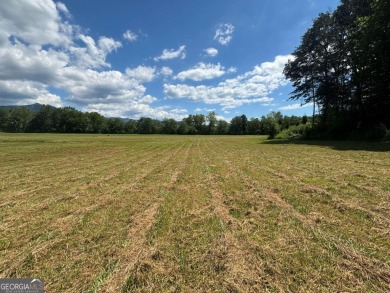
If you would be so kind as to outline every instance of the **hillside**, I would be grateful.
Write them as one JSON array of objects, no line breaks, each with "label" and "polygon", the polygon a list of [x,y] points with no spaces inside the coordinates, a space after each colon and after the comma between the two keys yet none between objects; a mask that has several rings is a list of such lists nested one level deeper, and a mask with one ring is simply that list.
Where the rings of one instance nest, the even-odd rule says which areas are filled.
[{"label": "hillside", "polygon": [[[1,109],[6,110],[8,110],[14,108],[26,108],[34,112],[39,112],[43,105],[44,104],[35,103],[34,104],[26,105],[14,105],[0,106],[0,111]],[[55,107],[48,105],[49,106],[55,108]]]}]

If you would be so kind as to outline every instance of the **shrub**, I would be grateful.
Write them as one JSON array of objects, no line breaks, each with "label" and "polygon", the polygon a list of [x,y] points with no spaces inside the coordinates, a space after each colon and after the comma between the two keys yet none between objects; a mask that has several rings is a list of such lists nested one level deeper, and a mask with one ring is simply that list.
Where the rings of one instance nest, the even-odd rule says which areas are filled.
[{"label": "shrub", "polygon": [[275,138],[278,139],[289,139],[306,138],[311,126],[310,124],[300,124],[297,126],[294,125],[280,132]]}]

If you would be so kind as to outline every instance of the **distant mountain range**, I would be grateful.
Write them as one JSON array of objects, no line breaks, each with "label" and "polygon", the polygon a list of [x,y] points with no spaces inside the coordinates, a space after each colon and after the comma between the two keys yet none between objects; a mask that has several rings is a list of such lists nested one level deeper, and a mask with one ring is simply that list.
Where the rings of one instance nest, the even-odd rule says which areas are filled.
[{"label": "distant mountain range", "polygon": [[[34,112],[39,112],[42,107],[45,106],[45,105],[37,103],[29,105],[14,105],[4,106],[0,106],[0,109],[7,110],[14,108],[16,108],[21,107],[26,108]],[[51,107],[55,108],[55,107],[48,105]]]}]

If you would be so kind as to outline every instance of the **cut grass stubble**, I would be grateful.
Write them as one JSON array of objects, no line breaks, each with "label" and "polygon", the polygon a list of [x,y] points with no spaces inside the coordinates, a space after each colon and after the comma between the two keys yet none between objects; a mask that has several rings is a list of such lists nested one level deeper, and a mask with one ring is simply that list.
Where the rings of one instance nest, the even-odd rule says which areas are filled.
[{"label": "cut grass stubble", "polygon": [[332,148],[330,144],[268,144],[262,137],[224,136],[162,136],[22,135],[0,134],[0,277],[39,277],[45,279],[47,290],[51,292],[213,291],[237,292],[282,291],[390,291],[389,254],[389,232],[390,152],[367,148],[359,150],[359,143],[350,143]]}]

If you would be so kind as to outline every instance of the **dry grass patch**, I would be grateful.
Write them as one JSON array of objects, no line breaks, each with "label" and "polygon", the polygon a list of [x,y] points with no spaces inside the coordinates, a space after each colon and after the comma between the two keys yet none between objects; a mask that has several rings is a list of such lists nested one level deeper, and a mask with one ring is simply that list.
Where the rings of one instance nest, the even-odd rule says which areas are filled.
[{"label": "dry grass patch", "polygon": [[263,137],[223,136],[56,135],[52,134],[0,134],[0,266],[0,277],[44,277],[49,292],[222,292],[292,292],[312,291],[337,292],[341,291],[384,292],[390,290],[390,241],[390,145],[347,142],[328,142],[292,143],[265,141]]}]

